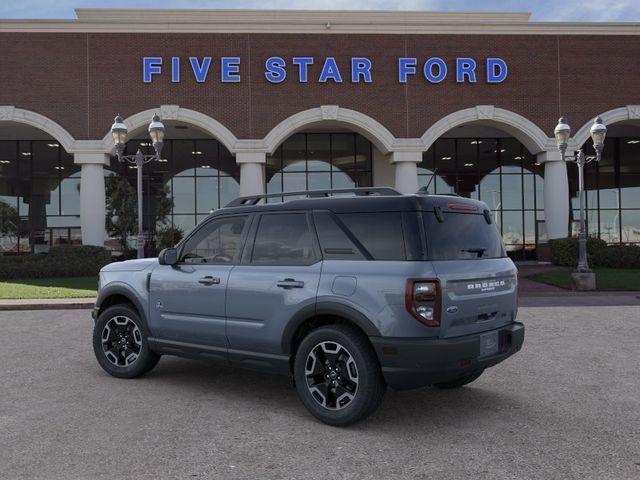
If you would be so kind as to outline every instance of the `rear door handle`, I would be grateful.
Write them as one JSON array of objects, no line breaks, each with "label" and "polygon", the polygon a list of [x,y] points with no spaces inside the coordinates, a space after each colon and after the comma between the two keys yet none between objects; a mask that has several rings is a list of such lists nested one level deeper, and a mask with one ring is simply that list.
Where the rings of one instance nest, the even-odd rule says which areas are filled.
[{"label": "rear door handle", "polygon": [[303,288],[304,286],[304,282],[302,281],[298,281],[294,279],[290,278],[286,278],[283,280],[281,280],[277,282],[277,286],[281,288],[289,289],[292,288]]},{"label": "rear door handle", "polygon": [[209,285],[220,284],[220,278],[211,276],[207,276],[200,278],[198,281],[199,283],[205,285]]}]

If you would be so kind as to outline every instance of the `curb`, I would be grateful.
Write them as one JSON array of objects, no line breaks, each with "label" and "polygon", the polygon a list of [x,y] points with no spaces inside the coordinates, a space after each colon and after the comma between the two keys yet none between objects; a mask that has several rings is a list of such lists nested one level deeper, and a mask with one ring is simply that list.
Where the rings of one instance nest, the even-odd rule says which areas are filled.
[{"label": "curb", "polygon": [[54,299],[36,299],[34,300],[8,300],[0,301],[0,311],[17,311],[40,310],[56,310],[79,309],[92,309],[95,303],[95,299],[79,299],[59,301],[54,301]]}]

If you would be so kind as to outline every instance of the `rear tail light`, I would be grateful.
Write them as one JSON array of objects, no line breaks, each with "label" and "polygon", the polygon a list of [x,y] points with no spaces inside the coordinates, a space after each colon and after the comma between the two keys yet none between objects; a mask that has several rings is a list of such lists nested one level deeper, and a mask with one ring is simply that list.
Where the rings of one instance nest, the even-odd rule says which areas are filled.
[{"label": "rear tail light", "polygon": [[429,280],[407,279],[405,298],[407,311],[419,321],[425,325],[431,327],[436,327],[440,326],[440,312],[441,300],[440,285],[438,280]]}]

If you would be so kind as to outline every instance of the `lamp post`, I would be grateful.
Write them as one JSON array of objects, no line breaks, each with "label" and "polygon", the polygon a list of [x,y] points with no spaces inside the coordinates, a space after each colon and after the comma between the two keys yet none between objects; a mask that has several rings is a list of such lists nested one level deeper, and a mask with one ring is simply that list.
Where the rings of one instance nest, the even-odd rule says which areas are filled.
[{"label": "lamp post", "polygon": [[593,161],[598,162],[600,161],[607,129],[600,117],[597,117],[590,129],[590,132],[596,156],[589,156],[585,155],[582,148],[570,156],[566,154],[571,129],[565,118],[561,116],[554,131],[557,144],[562,156],[562,160],[576,163],[578,169],[580,212],[579,249],[579,259],[577,267],[572,276],[575,288],[580,290],[595,289],[595,274],[589,269],[586,247],[587,237],[585,215],[584,166]]},{"label": "lamp post", "polygon": [[144,247],[145,243],[143,231],[143,207],[142,184],[142,169],[144,164],[154,160],[160,160],[165,132],[165,128],[158,115],[154,114],[150,124],[148,130],[156,154],[148,155],[144,155],[139,148],[135,155],[124,155],[126,140],[128,131],[123,119],[120,115],[116,116],[111,131],[114,140],[117,158],[121,162],[127,162],[133,164],[137,170],[137,194],[138,216],[137,255],[139,259],[144,257]]}]

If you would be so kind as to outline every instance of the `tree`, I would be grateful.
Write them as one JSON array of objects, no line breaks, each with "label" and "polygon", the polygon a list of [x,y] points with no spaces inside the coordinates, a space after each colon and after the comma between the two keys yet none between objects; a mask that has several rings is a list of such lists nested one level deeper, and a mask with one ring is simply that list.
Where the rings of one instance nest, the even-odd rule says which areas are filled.
[{"label": "tree", "polygon": [[[130,249],[127,242],[128,237],[138,233],[137,222],[137,193],[126,178],[121,176],[106,177],[106,228],[109,234],[117,238],[124,253]],[[162,185],[157,193],[152,209],[144,216],[152,219],[152,229],[159,222],[165,222],[173,207],[173,200],[169,193],[168,185]]]},{"label": "tree", "polygon": [[0,235],[12,237],[13,236],[17,236],[18,232],[18,212],[16,208],[5,202],[0,201]]},{"label": "tree", "polygon": [[174,247],[183,237],[184,233],[182,229],[178,227],[165,226],[156,232],[156,245],[159,250],[166,248]]},{"label": "tree", "polygon": [[18,210],[6,202],[0,201],[0,239],[3,237],[7,237],[11,243],[15,239],[16,243],[19,235],[19,219]]}]

